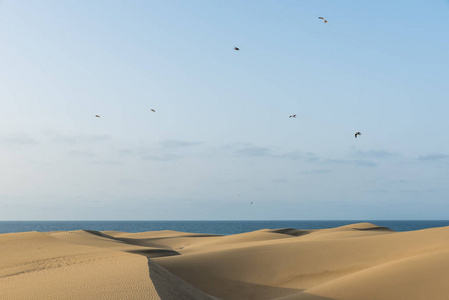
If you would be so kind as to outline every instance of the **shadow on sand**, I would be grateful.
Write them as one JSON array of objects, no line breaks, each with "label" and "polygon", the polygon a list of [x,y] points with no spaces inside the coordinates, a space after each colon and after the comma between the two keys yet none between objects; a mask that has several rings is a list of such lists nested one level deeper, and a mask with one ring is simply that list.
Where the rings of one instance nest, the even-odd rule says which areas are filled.
[{"label": "shadow on sand", "polygon": [[[129,250],[125,251],[131,253],[141,255],[147,257],[148,262],[149,276],[159,296],[163,300],[176,300],[180,299],[191,300],[232,300],[320,300],[333,300],[335,299],[309,294],[300,289],[276,287],[241,281],[225,278],[206,278],[200,282],[194,282],[187,277],[184,279],[172,273],[150,259],[151,258],[167,256],[180,255],[179,252],[169,249],[145,249],[145,247],[151,247],[154,241],[165,238],[143,239],[117,238],[98,231],[89,230],[85,230],[86,232],[123,243],[142,247],[142,249]],[[309,231],[287,228],[274,230],[272,232],[296,236],[301,236],[309,233]],[[203,237],[208,235],[190,235],[186,237]],[[205,292],[216,295],[215,297]]]},{"label": "shadow on sand", "polygon": [[226,300],[284,300],[336,300],[334,299],[305,293],[300,289],[285,288],[269,286],[223,278],[207,278],[203,284],[195,284],[195,282],[188,282],[189,278],[181,278],[161,266],[148,258],[149,276],[160,298],[164,300],[173,300],[182,299],[191,300],[195,299],[202,300],[217,300],[221,299]]},{"label": "shadow on sand", "polygon": [[181,300],[179,299],[188,300],[219,300],[221,299],[206,294],[202,292],[194,286],[178,277],[157,264],[148,258],[149,277],[153,284],[159,297],[163,300]]}]

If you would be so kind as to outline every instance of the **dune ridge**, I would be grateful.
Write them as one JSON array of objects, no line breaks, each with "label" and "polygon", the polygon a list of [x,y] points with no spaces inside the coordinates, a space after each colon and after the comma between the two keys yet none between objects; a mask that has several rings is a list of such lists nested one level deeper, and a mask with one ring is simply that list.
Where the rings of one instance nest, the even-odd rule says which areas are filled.
[{"label": "dune ridge", "polygon": [[0,234],[0,299],[237,299],[292,299],[321,300],[342,299],[355,300],[446,299],[449,294],[449,227],[435,228],[406,232],[397,232],[369,223],[358,223],[335,228],[315,230],[286,228],[276,229],[265,229],[227,236],[178,232],[171,230],[135,233],[82,230],[66,232]]}]

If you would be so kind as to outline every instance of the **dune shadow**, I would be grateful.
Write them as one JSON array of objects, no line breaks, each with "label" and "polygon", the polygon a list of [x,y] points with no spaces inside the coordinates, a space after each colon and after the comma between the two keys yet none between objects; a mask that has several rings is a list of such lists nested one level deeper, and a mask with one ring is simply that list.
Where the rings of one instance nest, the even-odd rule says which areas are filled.
[{"label": "dune shadow", "polygon": [[176,251],[167,249],[138,249],[134,250],[128,250],[124,252],[135,254],[146,256],[148,258],[171,256],[180,255],[180,253]]},{"label": "dune shadow", "polygon": [[293,294],[292,294],[288,296],[272,299],[275,300],[336,300],[336,298],[331,298],[317,295],[306,293],[308,292],[301,292]]},{"label": "dune shadow", "polygon": [[114,240],[120,242],[132,245],[140,246],[153,247],[166,247],[165,245],[156,243],[159,241],[171,239],[186,238],[192,238],[215,237],[219,237],[224,235],[210,234],[200,234],[178,235],[165,237],[143,238],[119,238],[103,233],[99,231],[89,230],[84,230],[85,232],[102,237]]},{"label": "dune shadow", "polygon": [[300,236],[306,235],[312,232],[308,230],[303,230],[291,228],[283,228],[279,229],[274,229],[269,232],[276,233],[284,234],[297,237]]},{"label": "dune shadow", "polygon": [[133,243],[128,241],[130,239],[120,238],[116,238],[98,231],[88,230],[83,230],[86,232],[98,236],[116,241],[120,243],[141,247],[141,248],[130,250],[124,250],[124,252],[141,255],[145,256],[148,258],[162,257],[169,256],[180,255],[180,253],[174,250],[162,248],[156,249],[149,249],[144,247],[151,247],[137,242]]},{"label": "dune shadow", "polygon": [[382,227],[378,226],[378,227],[361,228],[354,228],[355,230],[364,231],[393,231],[393,230],[387,227]]},{"label": "dune shadow", "polygon": [[181,300],[179,299],[188,300],[221,300],[221,299],[204,293],[194,286],[162,267],[158,264],[148,258],[148,263],[149,275],[150,279],[154,286],[159,297],[163,300]]},{"label": "dune shadow", "polygon": [[102,237],[115,240],[120,242],[127,243],[123,241],[120,238],[116,238],[112,236],[105,234],[99,231],[89,230],[82,230],[84,231],[91,234]]},{"label": "dune shadow", "polygon": [[[215,299],[232,300],[268,300],[275,299],[290,295],[293,295],[303,291],[302,289],[290,288],[271,286],[226,278],[206,275],[201,277],[195,276],[190,276],[191,273],[182,273],[178,272],[170,273],[173,271],[169,269],[163,269],[165,270],[174,276],[188,283],[192,286],[211,296],[216,297]],[[154,265],[156,264],[149,259],[149,268],[150,276],[153,281],[153,275],[157,276],[158,268],[154,269]],[[195,273],[200,272],[202,270],[195,270]],[[331,300],[323,298],[322,300]]]},{"label": "dune shadow", "polygon": [[[164,244],[164,240],[176,239],[183,238],[200,238],[205,236],[199,235],[201,236],[194,235],[190,235],[188,236],[180,236],[168,237],[146,238],[137,239],[133,238],[120,238],[119,240],[126,243],[133,245],[143,246],[148,247],[169,248],[173,248],[170,246],[166,246],[168,245]],[[209,236],[213,236],[215,235],[211,235]]]},{"label": "dune shadow", "polygon": [[268,300],[275,299],[298,293],[304,290],[301,289],[280,287],[259,284],[226,278],[211,278],[210,280],[213,286],[218,289],[214,292],[205,288],[204,291],[208,293],[224,299],[235,300]]}]

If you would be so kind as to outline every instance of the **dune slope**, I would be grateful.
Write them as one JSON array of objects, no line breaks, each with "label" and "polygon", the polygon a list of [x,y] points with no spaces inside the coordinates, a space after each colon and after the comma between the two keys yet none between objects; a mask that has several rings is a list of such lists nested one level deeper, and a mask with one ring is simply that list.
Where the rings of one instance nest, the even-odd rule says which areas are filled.
[{"label": "dune slope", "polygon": [[63,232],[47,233],[31,232],[0,235],[0,299],[193,299],[214,299],[168,271],[150,261],[147,255],[137,255],[143,253],[148,253],[152,256],[172,254],[172,250],[167,249],[147,248],[132,245],[102,236],[99,232],[77,231],[73,232]]},{"label": "dune slope", "polygon": [[449,227],[435,228],[410,232],[397,232],[368,223],[359,223],[336,228],[317,230],[301,230],[288,228],[271,230],[267,229],[228,236],[223,236],[166,231],[134,233],[111,231],[102,232],[83,230],[68,232],[51,232],[47,233],[31,232],[0,235],[0,299],[232,299],[258,299],[355,300],[446,299],[449,294]]}]

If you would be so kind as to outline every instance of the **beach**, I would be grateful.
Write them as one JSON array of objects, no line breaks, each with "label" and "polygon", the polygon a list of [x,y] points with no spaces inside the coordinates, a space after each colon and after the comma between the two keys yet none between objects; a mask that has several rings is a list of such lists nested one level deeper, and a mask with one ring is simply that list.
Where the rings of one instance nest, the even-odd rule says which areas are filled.
[{"label": "beach", "polygon": [[0,234],[0,299],[284,299],[329,300],[333,299],[374,300],[446,299],[449,292],[449,227],[433,228],[414,231],[398,232],[369,223],[359,223],[328,229],[265,229],[226,236],[180,232],[168,230],[133,233],[114,231],[92,231],[88,230],[14,233]]}]

